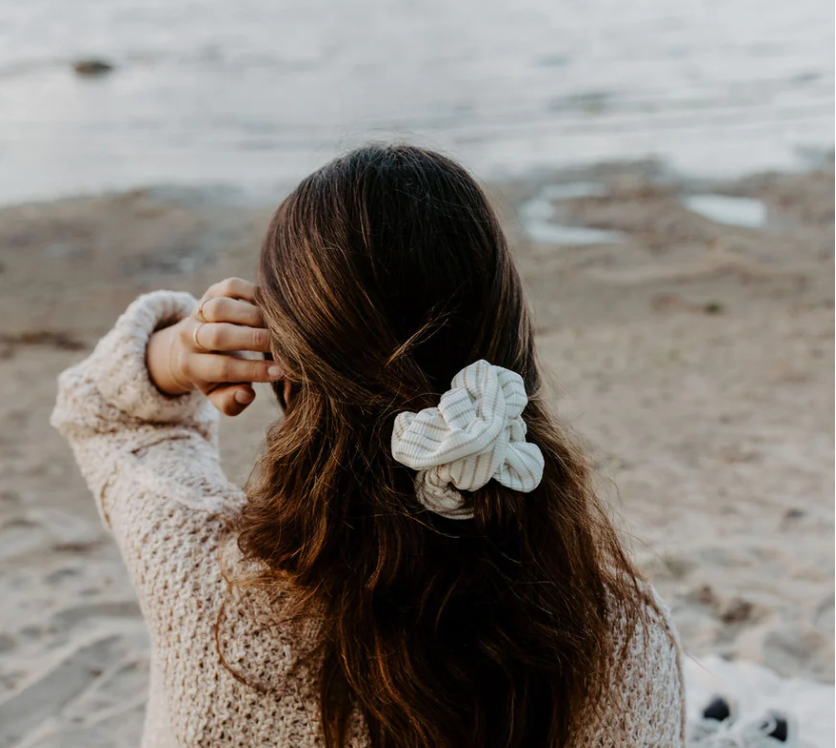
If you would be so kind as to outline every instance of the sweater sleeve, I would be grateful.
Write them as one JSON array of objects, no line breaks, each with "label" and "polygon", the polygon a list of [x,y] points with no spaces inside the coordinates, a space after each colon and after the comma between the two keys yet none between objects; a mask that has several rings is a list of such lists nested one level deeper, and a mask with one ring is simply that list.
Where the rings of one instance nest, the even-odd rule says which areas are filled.
[{"label": "sweater sleeve", "polygon": [[[265,609],[265,623],[251,613],[261,609],[254,590],[230,590],[224,573],[246,571],[234,554],[238,546],[224,533],[228,518],[244,503],[243,491],[227,480],[220,467],[217,440],[218,413],[203,395],[196,393],[171,398],[158,391],[149,377],[144,359],[150,333],[189,314],[196,302],[190,295],[158,291],[135,300],[87,359],[61,374],[52,424],[68,439],[106,525],[114,535],[140,603],[152,640],[151,705],[145,728],[149,736],[174,734],[183,745],[227,745],[231,735],[242,735],[239,745],[313,745],[317,722],[305,680],[289,676],[303,637],[292,626],[276,626],[272,608]],[[254,683],[271,682],[269,696],[238,681],[239,675]]]},{"label": "sweater sleeve", "polygon": [[[63,372],[58,379],[58,399],[50,421],[69,441],[82,473],[96,501],[102,520],[117,542],[147,619],[154,619],[168,602],[170,580],[203,563],[208,570],[215,561],[218,539],[229,515],[244,501],[242,491],[228,481],[221,470],[217,442],[219,414],[200,392],[170,398],[158,390],[149,377],[145,361],[148,339],[154,331],[182,319],[192,311],[195,301],[189,294],[161,291],[139,297],[125,312],[88,358]],[[214,573],[200,575],[202,589],[192,591],[205,599],[216,594],[218,582]]]},{"label": "sweater sleeve", "polygon": [[[87,359],[61,373],[58,382],[58,399],[50,421],[71,444],[82,473],[95,498],[103,521],[118,537],[127,530],[122,521],[140,493],[152,492],[167,496],[184,507],[211,513],[223,511],[225,502],[239,493],[220,472],[217,439],[219,414],[199,391],[173,398],[160,392],[149,378],[145,356],[150,334],[189,315],[196,302],[190,294],[161,291],[141,296],[130,306]],[[158,503],[145,498],[145,516],[149,518],[159,509]]]}]

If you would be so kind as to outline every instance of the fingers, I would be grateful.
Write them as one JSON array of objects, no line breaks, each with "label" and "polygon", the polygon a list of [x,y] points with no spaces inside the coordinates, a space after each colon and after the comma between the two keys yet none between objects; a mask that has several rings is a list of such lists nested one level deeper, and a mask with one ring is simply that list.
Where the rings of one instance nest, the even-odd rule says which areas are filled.
[{"label": "fingers", "polygon": [[264,327],[264,322],[260,310],[252,303],[227,297],[212,297],[204,301],[200,307],[204,321],[216,323],[225,322],[253,327]]},{"label": "fingers", "polygon": [[224,280],[210,287],[204,295],[204,298],[213,298],[228,297],[234,299],[241,299],[254,304],[256,288],[254,284],[239,278],[233,277]]},{"label": "fingers", "polygon": [[216,388],[208,394],[208,398],[219,411],[228,416],[236,416],[243,412],[254,400],[256,394],[253,388],[247,385],[223,385]]},{"label": "fingers", "polygon": [[266,329],[226,323],[195,323],[199,325],[197,331],[193,328],[191,333],[185,337],[185,342],[200,352],[213,351],[252,351],[266,353],[271,351],[271,342],[270,335]]},{"label": "fingers", "polygon": [[273,361],[256,361],[235,358],[229,355],[211,354],[188,355],[183,362],[184,375],[192,382],[205,391],[207,387],[212,387],[218,384],[231,383],[272,382],[281,378],[281,368]]},{"label": "fingers", "polygon": [[239,415],[256,396],[251,386],[252,382],[272,382],[281,378],[281,368],[272,361],[254,361],[225,354],[241,351],[269,353],[271,349],[270,338],[260,311],[255,304],[256,285],[239,278],[229,278],[210,287],[190,319],[183,321],[180,329],[179,342],[184,355],[179,358],[183,377],[206,394],[219,410],[228,415]]}]

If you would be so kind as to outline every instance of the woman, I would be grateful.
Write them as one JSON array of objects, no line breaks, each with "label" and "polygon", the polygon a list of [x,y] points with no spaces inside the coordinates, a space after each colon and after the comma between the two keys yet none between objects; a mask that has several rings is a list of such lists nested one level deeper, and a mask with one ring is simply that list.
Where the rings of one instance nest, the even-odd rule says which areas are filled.
[{"label": "woman", "polygon": [[[630,564],[591,487],[584,461],[557,426],[543,400],[529,313],[507,243],[484,193],[463,169],[438,154],[411,147],[368,146],[337,160],[307,178],[279,207],[262,246],[258,287],[234,278],[210,288],[199,304],[186,293],[158,292],[137,299],[87,360],[63,374],[53,422],[67,438],[125,559],[152,635],[151,689],[143,746],[369,746],[396,748],[679,746],[683,741],[683,686],[675,637],[666,612]],[[286,413],[271,429],[255,476],[243,493],[222,476],[217,453],[217,410],[236,416],[254,401],[253,383],[270,381]],[[246,360],[231,354],[245,350],[266,354],[266,361]]]}]

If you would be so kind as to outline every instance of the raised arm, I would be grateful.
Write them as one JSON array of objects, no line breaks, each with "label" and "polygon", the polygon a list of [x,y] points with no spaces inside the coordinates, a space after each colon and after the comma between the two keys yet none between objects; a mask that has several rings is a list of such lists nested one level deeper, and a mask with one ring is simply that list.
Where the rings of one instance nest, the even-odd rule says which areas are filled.
[{"label": "raised arm", "polygon": [[[252,608],[252,601],[223,607],[229,595],[218,556],[228,516],[245,500],[241,491],[227,480],[220,467],[217,446],[218,413],[209,397],[228,403],[254,379],[266,380],[268,362],[243,361],[211,353],[198,353],[174,378],[195,385],[183,394],[172,397],[161,392],[148,368],[149,343],[158,329],[174,331],[156,339],[167,356],[171,340],[190,340],[198,323],[191,317],[197,302],[186,293],[158,292],[139,297],[124,313],[112,331],[102,339],[90,357],[60,375],[58,400],[51,421],[69,441],[106,524],[116,539],[148,625],[153,647],[148,734],[168,745],[170,731],[186,744],[214,745],[222,725],[215,710],[233,704],[247,714],[261,708],[262,693],[238,682],[232,671],[258,679],[262,673],[270,673],[278,705],[271,714],[305,715],[296,721],[278,719],[243,724],[241,744],[263,745],[259,729],[271,729],[289,744],[299,744],[296,733],[315,721],[316,715],[303,712],[307,700],[282,686],[294,660],[298,638],[295,631],[261,626],[239,611]],[[197,336],[200,343],[219,351],[235,344],[211,327],[235,324],[210,322],[225,303],[205,306],[207,320]],[[213,364],[223,364],[230,379],[200,380],[213,370]],[[192,352],[175,350],[173,358],[190,359]],[[219,645],[231,672],[220,661]],[[230,332],[251,335],[252,331],[226,329]]]},{"label": "raised arm", "polygon": [[[58,379],[58,399],[50,421],[70,443],[81,471],[95,499],[104,522],[110,529],[126,498],[125,483],[145,481],[148,477],[145,471],[131,472],[143,462],[136,457],[152,447],[165,443],[167,452],[175,454],[187,445],[190,451],[200,450],[202,462],[217,462],[218,413],[204,395],[195,389],[176,397],[164,395],[150,378],[146,364],[146,355],[149,339],[156,330],[175,324],[190,314],[197,302],[188,294],[162,291],[139,297],[119,319],[113,329],[101,340],[88,358],[63,372]],[[183,485],[188,485],[192,467],[184,461]],[[122,483],[119,491],[112,490],[114,479]]]},{"label": "raised arm", "polygon": [[[83,474],[96,499],[104,521],[109,527],[122,496],[133,493],[125,483],[154,481],[155,471],[142,470],[149,461],[137,459],[155,445],[164,445],[162,450],[176,467],[156,473],[171,476],[178,495],[191,496],[190,486],[205,485],[207,474],[222,492],[230,490],[217,466],[217,412],[208,398],[230,415],[240,412],[255,397],[250,382],[272,380],[271,362],[242,360],[223,354],[237,350],[267,350],[270,337],[259,326],[260,318],[255,307],[241,297],[253,287],[234,278],[209,290],[205,313],[215,315],[199,321],[189,317],[198,303],[189,294],[161,291],[139,297],[119,319],[112,331],[101,340],[90,357],[60,375],[58,400],[51,422],[69,440]],[[122,491],[106,490],[115,477],[122,483]],[[237,299],[223,293],[237,293]]]}]

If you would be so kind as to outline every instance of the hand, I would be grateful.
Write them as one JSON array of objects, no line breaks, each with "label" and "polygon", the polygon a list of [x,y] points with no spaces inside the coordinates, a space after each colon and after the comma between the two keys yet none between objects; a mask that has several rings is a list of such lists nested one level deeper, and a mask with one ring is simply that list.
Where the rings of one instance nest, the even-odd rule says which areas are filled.
[{"label": "hand", "polygon": [[255,361],[235,357],[235,352],[250,351],[265,353],[270,351],[270,337],[259,310],[254,303],[255,285],[237,278],[229,278],[209,288],[203,297],[201,310],[205,323],[193,315],[172,326],[155,332],[150,338],[147,351],[147,364],[151,379],[162,392],[172,396],[180,395],[198,389],[224,414],[232,416],[240,414],[256,398],[252,382],[272,382],[281,378],[281,368],[273,361]]}]

